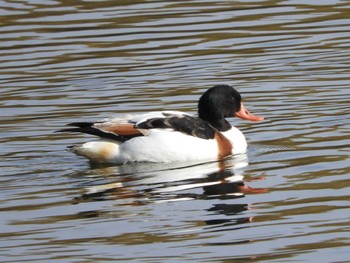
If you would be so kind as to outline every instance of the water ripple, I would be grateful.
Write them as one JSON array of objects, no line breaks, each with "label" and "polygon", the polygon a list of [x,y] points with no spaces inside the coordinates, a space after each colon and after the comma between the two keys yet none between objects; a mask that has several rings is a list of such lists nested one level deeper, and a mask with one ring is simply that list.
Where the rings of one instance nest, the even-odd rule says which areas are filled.
[{"label": "water ripple", "polygon": [[[349,3],[341,0],[319,1],[280,0],[276,1],[134,1],[130,2],[100,1],[17,1],[7,0],[2,2],[0,55],[1,115],[1,222],[1,261],[25,261],[72,262],[77,260],[146,262],[163,261],[249,261],[272,262],[289,260],[296,261],[346,261],[349,238],[345,233],[348,228],[349,156],[349,78]],[[222,163],[155,165],[95,166],[78,157],[64,151],[65,146],[90,140],[82,135],[52,134],[68,122],[97,120],[123,113],[170,109],[196,112],[197,99],[206,88],[219,83],[233,84],[242,93],[247,107],[267,119],[263,122],[253,124],[234,119],[229,120],[245,132],[249,145],[248,156],[231,158]]]}]

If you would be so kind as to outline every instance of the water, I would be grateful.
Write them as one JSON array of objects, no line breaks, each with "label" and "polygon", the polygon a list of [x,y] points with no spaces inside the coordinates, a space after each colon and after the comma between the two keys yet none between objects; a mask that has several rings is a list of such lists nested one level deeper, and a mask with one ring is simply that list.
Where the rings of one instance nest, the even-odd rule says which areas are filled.
[{"label": "water", "polygon": [[[1,192],[0,262],[11,262],[178,262],[347,262],[349,258],[349,173],[350,32],[349,2],[340,0],[326,1],[87,1],[8,1],[1,2],[0,82],[1,90]],[[249,123],[233,119],[229,120],[244,132],[249,143],[249,151],[246,156],[206,164],[146,164],[119,166],[96,166],[63,150],[67,145],[87,141],[91,137],[75,134],[56,134],[52,132],[70,122],[98,120],[119,114],[169,109],[195,112],[197,99],[209,87],[217,84],[232,84],[242,93],[247,107],[267,119],[260,123]]]}]

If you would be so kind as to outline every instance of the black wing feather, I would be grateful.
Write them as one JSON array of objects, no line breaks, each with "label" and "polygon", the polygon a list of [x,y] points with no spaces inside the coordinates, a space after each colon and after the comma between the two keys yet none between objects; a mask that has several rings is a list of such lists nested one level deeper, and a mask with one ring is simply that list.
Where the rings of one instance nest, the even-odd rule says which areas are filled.
[{"label": "black wing feather", "polygon": [[128,138],[113,133],[105,132],[99,129],[97,129],[93,127],[94,123],[92,122],[77,122],[73,123],[70,123],[66,125],[69,126],[75,126],[75,128],[71,128],[61,129],[55,132],[73,132],[84,133],[98,136],[100,137],[123,142],[127,140]]},{"label": "black wing feather", "polygon": [[167,114],[164,118],[152,118],[145,121],[136,125],[137,128],[141,129],[164,128],[169,128],[179,132],[185,133],[185,134],[204,139],[213,139],[216,131],[209,123],[199,118],[186,115],[181,116],[175,115],[171,115]]}]

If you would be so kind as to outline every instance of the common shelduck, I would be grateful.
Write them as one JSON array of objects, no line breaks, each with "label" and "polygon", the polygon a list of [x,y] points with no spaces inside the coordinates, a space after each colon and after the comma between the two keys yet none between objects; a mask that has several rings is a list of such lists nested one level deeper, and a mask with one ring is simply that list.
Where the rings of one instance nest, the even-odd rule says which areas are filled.
[{"label": "common shelduck", "polygon": [[217,85],[207,90],[200,98],[198,104],[198,116],[177,111],[160,111],[125,117],[119,117],[97,122],[75,122],[66,125],[75,127],[58,130],[58,132],[80,132],[100,136],[99,140],[85,143],[81,145],[73,145],[67,149],[94,162],[102,162],[122,164],[130,162],[153,162],[196,161],[217,160],[233,154],[238,154],[246,152],[247,146],[246,140],[241,131],[231,125],[225,118],[236,117],[252,121],[262,121],[263,117],[255,116],[246,109],[241,101],[241,95],[232,87],[228,85]]}]

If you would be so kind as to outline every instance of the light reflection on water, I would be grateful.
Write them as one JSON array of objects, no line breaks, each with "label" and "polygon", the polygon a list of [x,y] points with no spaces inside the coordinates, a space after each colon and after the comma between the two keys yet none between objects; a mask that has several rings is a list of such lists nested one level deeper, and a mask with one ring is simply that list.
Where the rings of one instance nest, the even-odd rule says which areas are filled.
[{"label": "light reflection on water", "polygon": [[[348,16],[349,4],[345,1],[289,1],[221,1],[149,2],[81,1],[70,3],[54,1],[36,2],[4,1],[1,16],[0,71],[1,99],[1,215],[1,261],[99,262],[120,260],[137,262],[174,261],[251,261],[272,262],[293,261],[346,262],[349,257],[348,250],[349,134],[349,43],[350,20]],[[230,158],[222,163],[154,165],[146,164],[119,166],[95,166],[63,150],[68,145],[89,140],[85,136],[56,134],[51,133],[68,122],[97,120],[122,113],[168,109],[195,112],[198,96],[210,86],[224,83],[233,84],[241,92],[249,109],[267,118],[264,122],[252,124],[236,120],[229,120],[245,132],[249,145],[248,157]]]}]

